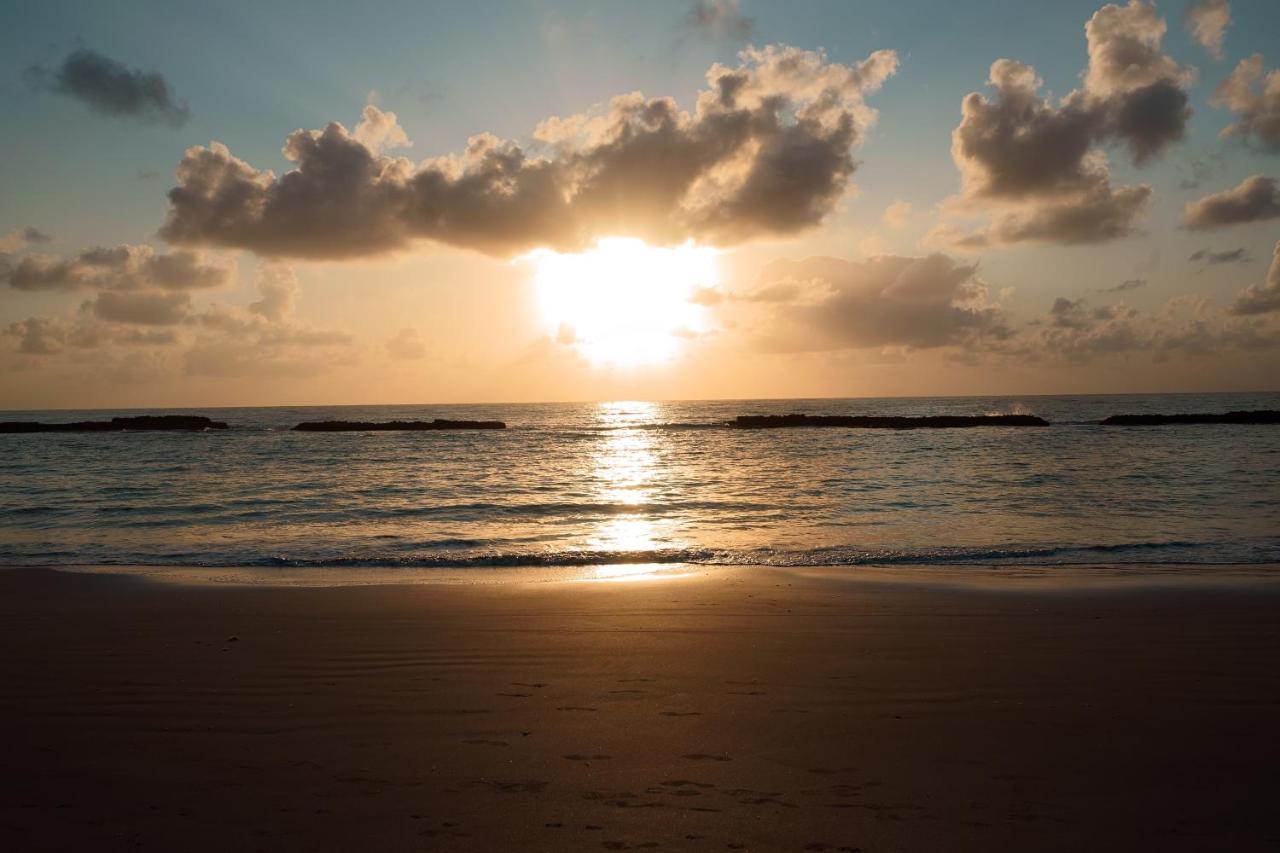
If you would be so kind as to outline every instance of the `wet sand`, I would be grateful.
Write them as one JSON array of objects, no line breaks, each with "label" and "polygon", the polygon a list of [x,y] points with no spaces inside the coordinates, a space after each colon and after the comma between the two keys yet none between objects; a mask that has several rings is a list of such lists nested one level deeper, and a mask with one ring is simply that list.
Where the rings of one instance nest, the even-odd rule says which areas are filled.
[{"label": "wet sand", "polygon": [[880,574],[852,582],[819,572],[731,569],[674,578],[623,582],[289,588],[159,583],[134,577],[0,570],[0,724],[4,733],[0,850],[790,850],[805,851],[1276,850],[1280,843],[1280,586],[1273,581],[1176,585],[1149,582],[1062,589],[1027,580],[941,585]]}]

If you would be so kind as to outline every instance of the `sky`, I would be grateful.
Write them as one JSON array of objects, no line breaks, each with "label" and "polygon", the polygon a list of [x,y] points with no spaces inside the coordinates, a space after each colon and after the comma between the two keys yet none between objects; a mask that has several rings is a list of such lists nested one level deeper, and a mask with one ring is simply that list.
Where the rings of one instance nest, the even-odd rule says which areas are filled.
[{"label": "sky", "polygon": [[1261,390],[1280,390],[1280,5],[1271,0],[1024,2],[918,0],[426,3],[96,3],[10,0],[0,14],[0,409]]}]

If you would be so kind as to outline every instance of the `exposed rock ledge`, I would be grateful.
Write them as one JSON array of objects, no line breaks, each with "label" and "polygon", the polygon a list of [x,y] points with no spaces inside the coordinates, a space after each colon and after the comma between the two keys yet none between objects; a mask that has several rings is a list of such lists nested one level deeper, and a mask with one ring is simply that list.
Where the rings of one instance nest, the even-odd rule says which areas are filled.
[{"label": "exposed rock ledge", "polygon": [[1036,416],[1024,415],[944,416],[907,417],[903,416],[848,416],[790,414],[786,415],[757,415],[737,416],[728,426],[741,429],[759,429],[825,427],[839,427],[873,429],[962,428],[985,426],[1024,427],[1036,427],[1049,426],[1048,422]]},{"label": "exposed rock ledge", "polygon": [[1280,424],[1280,411],[1272,410],[1254,410],[1252,411],[1235,411],[1223,413],[1173,414],[1135,414],[1110,416],[1099,423],[1109,426],[1138,426],[1184,424]]},{"label": "exposed rock ledge", "polygon": [[228,428],[228,423],[215,421],[203,416],[175,415],[164,415],[158,416],[146,415],[127,417],[115,417],[108,421],[84,421],[64,423],[22,422],[0,422],[0,433],[88,432],[139,431],[184,431],[223,430]]},{"label": "exposed rock ledge", "polygon": [[382,431],[476,430],[505,429],[506,423],[499,421],[484,421],[435,419],[430,421],[401,421],[377,422],[344,421],[332,420],[300,423],[292,429],[298,431],[323,432]]}]

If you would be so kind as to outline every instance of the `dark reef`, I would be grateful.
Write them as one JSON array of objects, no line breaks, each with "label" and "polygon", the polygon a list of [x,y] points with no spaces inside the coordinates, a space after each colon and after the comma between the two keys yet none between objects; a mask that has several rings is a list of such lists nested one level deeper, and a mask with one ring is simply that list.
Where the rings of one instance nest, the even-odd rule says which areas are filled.
[{"label": "dark reef", "polygon": [[382,431],[474,430],[504,429],[507,425],[501,421],[483,421],[435,419],[431,421],[401,421],[377,422],[343,421],[332,420],[300,423],[292,429],[298,431],[325,432]]},{"label": "dark reef", "polygon": [[740,429],[758,429],[824,427],[842,427],[876,429],[959,428],[986,426],[1036,427],[1049,426],[1048,422],[1036,416],[1024,415],[944,416],[905,417],[901,416],[835,416],[794,414],[784,415],[759,415],[737,416],[728,426]]},{"label": "dark reef", "polygon": [[90,432],[139,431],[184,431],[223,430],[228,428],[228,423],[215,421],[203,416],[173,415],[116,417],[108,421],[84,421],[64,423],[22,422],[0,422],[0,433]]},{"label": "dark reef", "polygon": [[1280,411],[1272,410],[1256,410],[1252,411],[1236,411],[1220,413],[1174,414],[1145,414],[1113,415],[1101,421],[1101,425],[1114,426],[1138,426],[1184,424],[1280,424]]}]

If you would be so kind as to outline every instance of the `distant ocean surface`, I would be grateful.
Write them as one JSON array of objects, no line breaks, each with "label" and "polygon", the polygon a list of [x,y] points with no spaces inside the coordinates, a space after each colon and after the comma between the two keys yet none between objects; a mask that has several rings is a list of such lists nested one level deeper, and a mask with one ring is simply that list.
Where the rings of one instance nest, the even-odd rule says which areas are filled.
[{"label": "distant ocean surface", "polygon": [[[848,566],[875,564],[1204,564],[1280,562],[1280,428],[1264,426],[1100,427],[1096,422],[1109,414],[1280,408],[1280,394],[951,398],[145,410],[206,414],[233,426],[220,432],[0,435],[0,565],[92,565],[466,568],[664,563]],[[787,412],[902,415],[1027,413],[1045,417],[1053,427],[895,431],[842,429],[734,430],[719,425],[738,414]],[[381,420],[437,417],[505,420],[505,431],[317,434],[288,431],[301,420]],[[144,411],[0,412],[0,420],[68,421]]]}]

